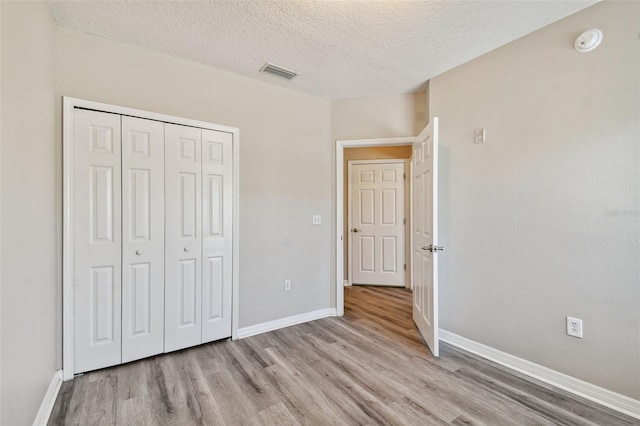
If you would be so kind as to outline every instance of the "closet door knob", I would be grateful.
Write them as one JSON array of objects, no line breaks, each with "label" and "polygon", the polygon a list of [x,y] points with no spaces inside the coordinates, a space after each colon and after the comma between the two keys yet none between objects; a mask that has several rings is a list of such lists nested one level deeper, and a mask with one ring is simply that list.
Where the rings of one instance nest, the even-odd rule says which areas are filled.
[{"label": "closet door knob", "polygon": [[189,252],[190,251],[189,247],[184,247],[184,252]]},{"label": "closet door knob", "polygon": [[141,250],[136,250],[135,254],[138,255],[140,255],[144,252]]}]

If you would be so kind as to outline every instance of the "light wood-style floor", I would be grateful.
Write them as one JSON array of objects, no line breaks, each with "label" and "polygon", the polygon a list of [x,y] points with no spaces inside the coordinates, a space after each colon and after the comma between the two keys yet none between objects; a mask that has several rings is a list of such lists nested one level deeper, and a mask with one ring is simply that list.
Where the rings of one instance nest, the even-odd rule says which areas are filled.
[{"label": "light wood-style floor", "polygon": [[443,344],[440,359],[432,358],[411,320],[411,293],[405,289],[372,287],[347,287],[345,291],[345,317],[328,318],[236,341],[223,341],[86,374],[63,384],[48,424],[189,425],[297,425],[359,425],[382,424],[409,425],[639,425],[638,421],[553,389],[534,384]]}]

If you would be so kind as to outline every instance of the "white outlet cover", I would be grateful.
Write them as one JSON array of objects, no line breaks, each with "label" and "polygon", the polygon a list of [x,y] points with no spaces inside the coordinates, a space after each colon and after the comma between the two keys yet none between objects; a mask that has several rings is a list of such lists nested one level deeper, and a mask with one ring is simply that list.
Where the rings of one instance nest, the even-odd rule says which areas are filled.
[{"label": "white outlet cover", "polygon": [[321,223],[321,215],[313,215],[312,218],[312,224],[315,225],[320,225]]},{"label": "white outlet cover", "polygon": [[570,317],[566,317],[566,322],[567,334],[574,337],[583,338],[583,327],[582,320],[577,318]]}]

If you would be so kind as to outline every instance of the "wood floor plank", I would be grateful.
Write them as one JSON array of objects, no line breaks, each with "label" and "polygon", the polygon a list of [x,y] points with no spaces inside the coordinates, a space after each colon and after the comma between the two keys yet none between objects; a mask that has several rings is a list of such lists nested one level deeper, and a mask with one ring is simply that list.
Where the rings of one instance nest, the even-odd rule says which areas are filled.
[{"label": "wood floor plank", "polygon": [[432,357],[412,319],[412,293],[402,288],[354,286],[345,288],[345,317],[319,320],[236,341],[222,341],[85,374],[63,384],[49,420],[50,425],[372,425],[594,425],[615,426],[640,425],[639,421],[547,385],[534,382],[446,344],[441,344],[441,358]]},{"label": "wood floor plank", "polygon": [[299,380],[299,375],[279,365],[274,365],[266,369],[266,370],[274,386],[282,396],[283,403],[300,424],[307,425],[330,424],[344,424],[341,413],[337,412],[331,404],[319,394],[316,393]]},{"label": "wood floor plank", "polygon": [[435,415],[431,410],[427,409],[410,398],[406,396],[392,404],[394,411],[398,413],[402,416],[403,424],[413,424],[436,425],[448,425],[452,422],[443,420],[440,416]]},{"label": "wood floor plank", "polygon": [[258,413],[260,417],[262,424],[267,425],[291,426],[299,424],[294,418],[282,402],[262,410]]},{"label": "wood floor plank", "polygon": [[365,423],[369,418],[362,412],[355,402],[348,398],[344,388],[332,374],[321,364],[321,360],[318,359],[309,363],[304,356],[300,357],[295,351],[287,351],[286,356],[280,352],[276,346],[268,349],[274,359],[278,360],[278,364],[286,368],[289,374],[299,374],[299,381],[303,381],[309,383],[313,383],[314,387],[318,389],[316,393],[320,406],[325,407],[325,411],[334,413],[333,417],[341,420],[334,422],[345,425],[350,424],[356,425]]}]

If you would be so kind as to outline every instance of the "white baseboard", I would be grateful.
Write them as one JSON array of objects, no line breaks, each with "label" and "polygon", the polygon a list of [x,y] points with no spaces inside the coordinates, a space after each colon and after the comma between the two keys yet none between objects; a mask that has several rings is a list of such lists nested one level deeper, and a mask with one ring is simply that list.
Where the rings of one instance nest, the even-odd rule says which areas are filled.
[{"label": "white baseboard", "polygon": [[326,308],[292,316],[254,325],[252,326],[241,328],[238,331],[238,336],[240,339],[256,335],[299,324],[331,316],[336,316],[336,308]]},{"label": "white baseboard", "polygon": [[442,329],[439,330],[441,340],[466,351],[526,375],[574,394],[632,417],[640,419],[640,401],[628,397],[540,365],[501,351],[466,338]]},{"label": "white baseboard", "polygon": [[52,379],[33,423],[34,426],[42,426],[46,425],[48,421],[53,408],[60,388],[63,381],[62,370],[57,370]]}]

